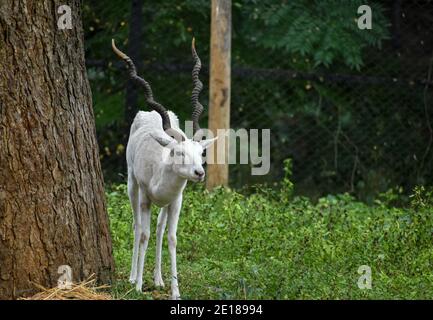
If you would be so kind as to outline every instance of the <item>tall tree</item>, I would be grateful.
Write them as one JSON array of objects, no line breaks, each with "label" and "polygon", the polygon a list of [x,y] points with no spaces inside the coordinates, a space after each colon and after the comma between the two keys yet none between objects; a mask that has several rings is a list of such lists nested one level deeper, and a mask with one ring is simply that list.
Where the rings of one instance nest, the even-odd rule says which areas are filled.
[{"label": "tall tree", "polygon": [[66,2],[54,0],[1,0],[0,5],[0,298],[14,298],[33,293],[33,282],[53,287],[57,282],[59,265],[69,265],[72,269],[74,282],[95,273],[102,282],[109,281],[113,268],[112,251],[94,123],[90,88],[87,79],[84,60],[83,33],[79,0],[68,0],[72,19],[68,19],[68,8],[58,13],[58,8]]}]

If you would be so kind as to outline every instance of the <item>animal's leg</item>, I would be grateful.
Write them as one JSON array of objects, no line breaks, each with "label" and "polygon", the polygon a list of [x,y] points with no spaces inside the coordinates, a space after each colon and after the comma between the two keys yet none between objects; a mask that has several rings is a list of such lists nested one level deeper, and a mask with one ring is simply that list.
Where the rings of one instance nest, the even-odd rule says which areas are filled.
[{"label": "animal's leg", "polygon": [[134,242],[132,260],[131,265],[131,269],[129,281],[132,283],[136,283],[137,273],[138,256],[139,240],[140,224],[141,224],[139,216],[138,190],[138,186],[135,179],[132,175],[132,173],[128,173],[128,194],[133,212]]},{"label": "animal's leg", "polygon": [[176,236],[178,221],[181,207],[182,203],[182,195],[180,195],[173,203],[169,205],[168,212],[168,246],[170,255],[171,263],[171,283],[172,299],[176,300],[181,298],[180,297],[178,282],[177,276],[176,253],[177,238]]},{"label": "animal's leg", "polygon": [[139,247],[138,270],[137,275],[136,290],[140,292],[142,291],[143,272],[146,252],[150,235],[151,211],[151,204],[149,200],[141,189],[139,192],[139,199],[140,219],[141,225],[140,223],[139,242]]},{"label": "animal's leg", "polygon": [[157,230],[156,234],[157,238],[156,243],[156,254],[155,261],[154,282],[156,287],[164,287],[164,283],[162,278],[161,269],[161,261],[162,247],[164,231],[166,226],[167,218],[167,213],[168,207],[161,208],[158,217]]}]

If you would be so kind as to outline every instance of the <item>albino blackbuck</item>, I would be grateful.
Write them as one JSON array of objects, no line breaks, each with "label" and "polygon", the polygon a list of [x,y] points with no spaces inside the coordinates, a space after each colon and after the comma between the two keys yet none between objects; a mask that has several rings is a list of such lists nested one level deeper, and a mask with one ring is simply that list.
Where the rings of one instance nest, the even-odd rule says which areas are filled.
[{"label": "albino blackbuck", "polygon": [[[195,182],[203,181],[205,176],[202,153],[217,139],[199,140],[189,139],[179,127],[179,121],[176,115],[154,100],[150,84],[138,75],[133,61],[125,54],[116,48],[114,40],[112,40],[112,49],[126,64],[129,76],[139,87],[143,88],[147,104],[155,111],[148,112],[138,111],[131,127],[126,153],[128,173],[128,192],[134,216],[134,243],[130,278],[130,282],[136,284],[136,290],[141,292],[145,256],[150,235],[151,211],[151,203],[161,208],[159,213],[156,234],[156,264],[154,274],[154,284],[159,287],[164,287],[161,271],[161,254],[164,230],[168,223],[168,245],[171,263],[171,294],[173,299],[180,299],[177,274],[176,257],[176,234],[179,216],[182,204],[182,194],[188,180]],[[192,47],[192,52],[194,63],[192,74],[193,88],[191,99],[193,109],[192,113],[193,131],[195,137],[199,136],[199,119],[204,107],[198,101],[199,94],[203,86],[198,77],[201,66],[201,62],[196,52],[193,38]]]}]

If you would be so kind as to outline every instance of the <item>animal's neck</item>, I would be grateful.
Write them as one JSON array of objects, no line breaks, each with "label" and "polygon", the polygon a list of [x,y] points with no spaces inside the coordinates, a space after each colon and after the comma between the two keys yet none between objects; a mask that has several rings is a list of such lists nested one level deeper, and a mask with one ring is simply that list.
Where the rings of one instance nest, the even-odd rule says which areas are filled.
[{"label": "animal's neck", "polygon": [[172,170],[172,166],[169,164],[161,164],[159,171],[159,175],[160,179],[157,183],[157,192],[163,194],[175,196],[181,193],[186,186],[187,180],[183,178],[178,175]]}]

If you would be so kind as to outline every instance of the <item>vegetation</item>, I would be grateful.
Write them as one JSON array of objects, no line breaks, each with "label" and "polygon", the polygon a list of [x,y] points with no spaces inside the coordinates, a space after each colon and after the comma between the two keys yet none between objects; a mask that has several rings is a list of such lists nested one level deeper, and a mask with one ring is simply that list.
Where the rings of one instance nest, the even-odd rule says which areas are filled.
[{"label": "vegetation", "polygon": [[[348,194],[322,197],[315,204],[306,198],[293,196],[293,186],[286,175],[278,191],[257,185],[253,193],[246,195],[223,187],[210,193],[197,185],[188,187],[180,220],[178,234],[178,264],[181,293],[184,299],[431,299],[433,292],[432,282],[433,254],[432,240],[433,222],[431,215],[433,207],[433,195],[422,188],[415,189],[410,208],[398,208],[391,205],[399,196],[393,191],[383,194],[372,207],[357,201]],[[113,290],[114,296],[131,299],[162,299],[167,297],[169,288],[159,291],[154,288],[152,278],[154,266],[155,236],[152,234],[146,259],[144,282],[146,287],[144,294],[137,294],[128,282],[132,244],[132,216],[125,185],[116,185],[107,191],[117,277]],[[360,275],[357,271],[362,264],[372,268],[372,289],[360,290],[357,285]],[[163,274],[166,285],[169,284],[169,258],[164,239],[163,264]],[[156,225],[157,210],[153,210],[153,232]]]}]

